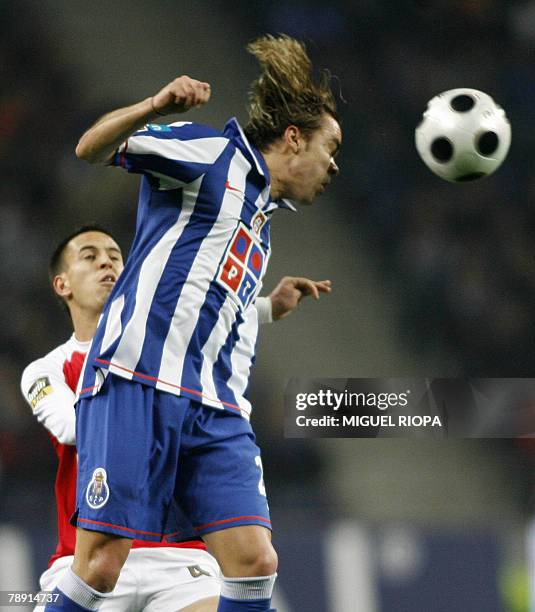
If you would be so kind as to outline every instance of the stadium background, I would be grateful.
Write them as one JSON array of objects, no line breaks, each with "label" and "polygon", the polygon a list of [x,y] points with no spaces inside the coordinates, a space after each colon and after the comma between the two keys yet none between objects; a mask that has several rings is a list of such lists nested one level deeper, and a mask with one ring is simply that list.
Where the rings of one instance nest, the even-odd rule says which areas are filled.
[{"label": "stadium background", "polygon": [[[493,376],[533,377],[535,366],[534,270],[532,236],[535,225],[533,162],[535,115],[532,57],[535,50],[535,1],[496,0],[313,2],[250,2],[142,0],[85,3],[80,0],[3,0],[0,5],[1,92],[0,153],[2,162],[0,244],[1,315],[0,346],[0,589],[33,589],[56,540],[53,489],[55,457],[44,430],[36,424],[17,387],[23,367],[67,338],[70,326],[48,290],[46,265],[54,243],[74,227],[92,220],[109,226],[127,251],[134,229],[137,180],[118,171],[92,167],[75,159],[74,148],[81,132],[104,111],[147,97],[176,75],[185,73],[212,83],[211,104],[186,118],[221,126],[232,114],[245,121],[246,88],[256,72],[255,61],[244,52],[245,43],[262,32],[284,32],[307,40],[316,65],[330,67],[347,103],[340,105],[345,140],[339,159],[341,175],[313,208],[276,216],[272,232],[274,252],[265,286],[268,292],[283,274],[333,279],[334,294],[263,331],[251,391],[255,406],[254,423],[264,454],[265,469],[281,562],[277,601],[280,611],[343,612],[527,610],[525,538],[533,510],[533,456],[528,445],[509,440],[284,440],[282,433],[282,394],[288,377]],[[496,175],[480,183],[451,185],[434,178],[416,156],[412,134],[429,97],[459,85],[486,90],[507,110],[514,134],[509,158]]]}]

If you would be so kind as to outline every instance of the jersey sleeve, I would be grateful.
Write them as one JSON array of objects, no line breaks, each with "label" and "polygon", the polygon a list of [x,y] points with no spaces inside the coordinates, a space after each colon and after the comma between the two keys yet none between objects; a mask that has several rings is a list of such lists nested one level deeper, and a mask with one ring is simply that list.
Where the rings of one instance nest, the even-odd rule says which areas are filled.
[{"label": "jersey sleeve", "polygon": [[21,390],[24,397],[39,422],[62,444],[75,445],[75,425],[74,394],[63,378],[57,375],[43,364],[41,359],[29,365],[24,371],[21,380]]},{"label": "jersey sleeve", "polygon": [[219,157],[229,142],[220,132],[206,126],[185,122],[178,122],[170,125],[148,124],[142,129],[136,132],[124,143],[118,149],[111,163],[133,173],[145,174],[158,189],[177,188],[196,179],[209,170]]},{"label": "jersey sleeve", "polygon": [[257,311],[259,324],[272,323],[273,320],[272,315],[272,305],[271,298],[268,296],[262,297],[260,296],[255,299],[254,305]]}]

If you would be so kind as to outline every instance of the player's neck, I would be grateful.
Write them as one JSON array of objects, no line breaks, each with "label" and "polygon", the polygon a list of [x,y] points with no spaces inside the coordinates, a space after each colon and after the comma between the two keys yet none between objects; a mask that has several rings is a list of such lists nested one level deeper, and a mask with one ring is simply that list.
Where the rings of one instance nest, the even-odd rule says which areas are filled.
[{"label": "player's neck", "polygon": [[265,161],[269,171],[270,179],[270,195],[273,201],[285,196],[284,191],[284,182],[281,180],[284,175],[284,169],[287,164],[287,160],[284,155],[280,153],[278,149],[272,148],[267,151],[262,152]]},{"label": "player's neck", "polygon": [[95,334],[100,314],[90,313],[84,311],[72,309],[71,314],[75,338],[79,341],[83,342],[91,340]]}]

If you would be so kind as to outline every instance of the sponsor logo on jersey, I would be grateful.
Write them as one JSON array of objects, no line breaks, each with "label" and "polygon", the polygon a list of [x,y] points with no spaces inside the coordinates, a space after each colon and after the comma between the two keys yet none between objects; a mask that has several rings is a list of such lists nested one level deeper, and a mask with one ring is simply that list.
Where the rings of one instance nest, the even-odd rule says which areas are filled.
[{"label": "sponsor logo on jersey", "polygon": [[30,388],[28,392],[28,399],[33,409],[35,409],[40,401],[45,397],[53,392],[53,389],[50,382],[49,378],[45,376],[45,377],[38,378]]},{"label": "sponsor logo on jersey", "polygon": [[264,252],[256,240],[252,231],[240,222],[226,250],[219,268],[217,279],[239,302],[245,309],[255,296],[261,279],[264,266],[265,256]]},{"label": "sponsor logo on jersey", "polygon": [[107,503],[110,494],[109,487],[107,483],[107,474],[105,468],[97,468],[93,473],[91,481],[90,481],[86,491],[86,500],[89,506],[93,509],[98,509],[102,507]]},{"label": "sponsor logo on jersey", "polygon": [[244,194],[244,192],[238,188],[235,187],[230,184],[228,180],[227,180],[225,184],[225,188],[229,190],[237,192],[241,194]]},{"label": "sponsor logo on jersey", "polygon": [[169,132],[171,131],[171,127],[167,125],[163,124],[154,124],[150,123],[152,124],[147,124],[146,126],[149,131],[158,132]]}]

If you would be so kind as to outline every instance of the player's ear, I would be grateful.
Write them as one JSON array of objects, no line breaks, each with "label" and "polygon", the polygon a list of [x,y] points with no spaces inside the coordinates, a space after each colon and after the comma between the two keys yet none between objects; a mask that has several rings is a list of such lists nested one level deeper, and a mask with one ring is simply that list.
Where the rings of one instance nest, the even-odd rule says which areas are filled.
[{"label": "player's ear", "polygon": [[303,136],[301,130],[297,126],[293,125],[289,125],[286,129],[284,133],[284,139],[286,144],[293,153],[298,154],[303,145]]},{"label": "player's ear", "polygon": [[67,276],[64,272],[55,276],[52,281],[53,288],[56,294],[60,297],[66,298],[71,295],[71,289],[69,281]]}]

